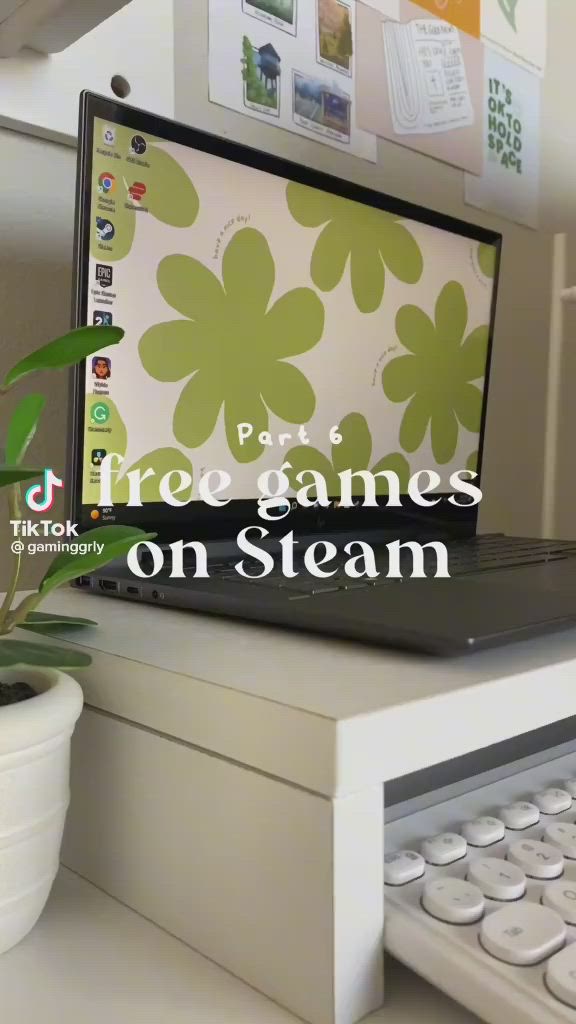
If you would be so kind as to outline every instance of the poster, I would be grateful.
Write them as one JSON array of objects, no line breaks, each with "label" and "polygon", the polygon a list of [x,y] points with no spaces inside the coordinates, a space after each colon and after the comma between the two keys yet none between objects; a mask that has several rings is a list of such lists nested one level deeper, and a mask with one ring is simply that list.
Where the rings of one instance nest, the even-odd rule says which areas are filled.
[{"label": "poster", "polygon": [[459,29],[479,38],[481,26],[481,0],[415,0],[418,5],[448,22]]},{"label": "poster", "polygon": [[356,92],[358,125],[365,130],[475,174],[481,174],[483,167],[482,131],[484,86],[484,48],[481,42],[447,22],[424,13],[421,6],[408,0],[400,0],[400,24],[386,19],[374,8],[361,3],[357,4],[356,46],[362,57],[356,69]]},{"label": "poster", "polygon": [[465,199],[468,204],[533,228],[538,228],[540,177],[540,109],[541,79],[496,53],[488,51],[486,55],[486,93],[484,130],[485,168],[481,177],[465,175]]},{"label": "poster", "polygon": [[545,71],[547,48],[547,0],[482,0],[482,37],[488,46],[534,73],[543,76]]},{"label": "poster", "polygon": [[474,124],[474,114],[467,79],[466,68],[458,30],[449,23],[428,18],[419,18],[403,24],[385,20],[382,26],[389,95],[395,134],[431,133]]},{"label": "poster", "polygon": [[210,101],[373,162],[377,160],[377,140],[357,127],[355,88],[357,62],[355,22],[356,0],[209,0],[209,95]]}]

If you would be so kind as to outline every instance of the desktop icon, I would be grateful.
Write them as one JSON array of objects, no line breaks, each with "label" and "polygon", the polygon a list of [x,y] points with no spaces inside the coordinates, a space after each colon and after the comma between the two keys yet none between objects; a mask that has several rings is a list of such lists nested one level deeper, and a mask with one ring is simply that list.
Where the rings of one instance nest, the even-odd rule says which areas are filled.
[{"label": "desktop icon", "polygon": [[93,313],[93,326],[101,326],[108,327],[113,326],[113,315],[111,311],[95,310]]},{"label": "desktop icon", "polygon": [[92,465],[99,467],[107,454],[106,449],[98,448],[93,450],[92,449],[91,458]]},{"label": "desktop icon", "polygon": [[111,146],[115,145],[116,139],[116,132],[114,127],[106,124],[103,128],[103,140],[106,145]]},{"label": "desktop icon", "polygon": [[91,423],[99,425],[106,423],[110,416],[110,408],[105,402],[98,402],[91,408]]},{"label": "desktop icon", "polygon": [[145,184],[140,182],[136,182],[130,186],[126,185],[129,197],[134,203],[140,203],[146,194],[147,188]]},{"label": "desktop icon", "polygon": [[92,375],[98,380],[108,380],[111,376],[111,359],[107,357],[97,356],[92,357]]},{"label": "desktop icon", "polygon": [[46,512],[54,505],[54,490],[64,487],[63,481],[56,476],[50,468],[45,468],[43,475],[43,482],[38,484],[34,484],[25,491],[25,502],[29,509],[35,512]]},{"label": "desktop icon", "polygon": [[107,288],[112,286],[113,278],[113,268],[110,266],[102,264],[96,264],[95,277],[96,275],[96,281],[100,286],[102,288]]},{"label": "desktop icon", "polygon": [[130,148],[130,154],[142,156],[146,152],[147,148],[147,144],[145,139],[140,135],[134,135],[131,141]]},{"label": "desktop icon", "polygon": [[111,241],[115,235],[115,228],[111,221],[100,217],[96,217],[96,228],[99,241],[104,242]]},{"label": "desktop icon", "polygon": [[116,180],[115,176],[108,172],[103,172],[98,179],[98,192],[107,195],[114,193],[116,186]]}]

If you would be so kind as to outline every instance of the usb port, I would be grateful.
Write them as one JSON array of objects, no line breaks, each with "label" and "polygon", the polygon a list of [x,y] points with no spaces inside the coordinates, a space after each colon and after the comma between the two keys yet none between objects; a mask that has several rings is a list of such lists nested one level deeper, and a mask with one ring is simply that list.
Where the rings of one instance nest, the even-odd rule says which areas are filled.
[{"label": "usb port", "polygon": [[126,589],[126,593],[130,595],[137,596],[139,596],[140,591],[138,587],[132,586],[127,586]]},{"label": "usb port", "polygon": [[116,592],[118,589],[118,583],[114,581],[108,580],[100,580],[99,583],[100,589],[105,591]]},{"label": "usb port", "polygon": [[86,576],[80,576],[76,581],[76,585],[79,587],[91,587],[91,581],[90,577]]}]

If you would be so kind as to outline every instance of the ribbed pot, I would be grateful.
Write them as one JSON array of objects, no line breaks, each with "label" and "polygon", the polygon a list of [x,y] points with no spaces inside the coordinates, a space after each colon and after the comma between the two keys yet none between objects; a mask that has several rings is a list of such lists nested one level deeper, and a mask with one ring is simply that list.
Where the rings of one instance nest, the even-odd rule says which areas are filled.
[{"label": "ribbed pot", "polygon": [[0,953],[5,952],[25,937],[35,924],[45,905],[58,870],[60,849],[69,798],[70,740],[83,703],[81,687],[71,677],[54,670],[28,668],[0,672],[0,682],[25,680],[38,692],[38,696],[16,704],[0,707]]}]

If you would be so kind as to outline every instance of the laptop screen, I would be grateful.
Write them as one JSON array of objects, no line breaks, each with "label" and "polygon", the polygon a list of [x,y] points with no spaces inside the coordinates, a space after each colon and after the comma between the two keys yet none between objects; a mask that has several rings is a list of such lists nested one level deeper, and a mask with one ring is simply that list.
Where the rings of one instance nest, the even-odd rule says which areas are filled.
[{"label": "laptop screen", "polygon": [[[171,517],[206,523],[197,484],[211,469],[229,474],[227,517],[253,508],[262,473],[286,467],[289,501],[297,493],[297,473],[314,469],[325,477],[329,496],[338,498],[338,473],[343,470],[396,471],[405,492],[410,476],[421,470],[439,472],[441,494],[450,494],[452,473],[478,469],[500,245],[497,235],[196,132],[108,101],[84,96],[79,194],[77,324],[120,325],[126,333],[121,344],[91,356],[76,378],[76,487],[80,522],[155,522]],[[100,463],[110,452],[118,455],[112,488],[113,507],[100,505]],[[163,476],[180,472],[182,507],[166,509],[159,488]],[[127,508],[131,470],[151,471],[141,484],[142,507]],[[377,486],[385,506],[386,481]]]}]

